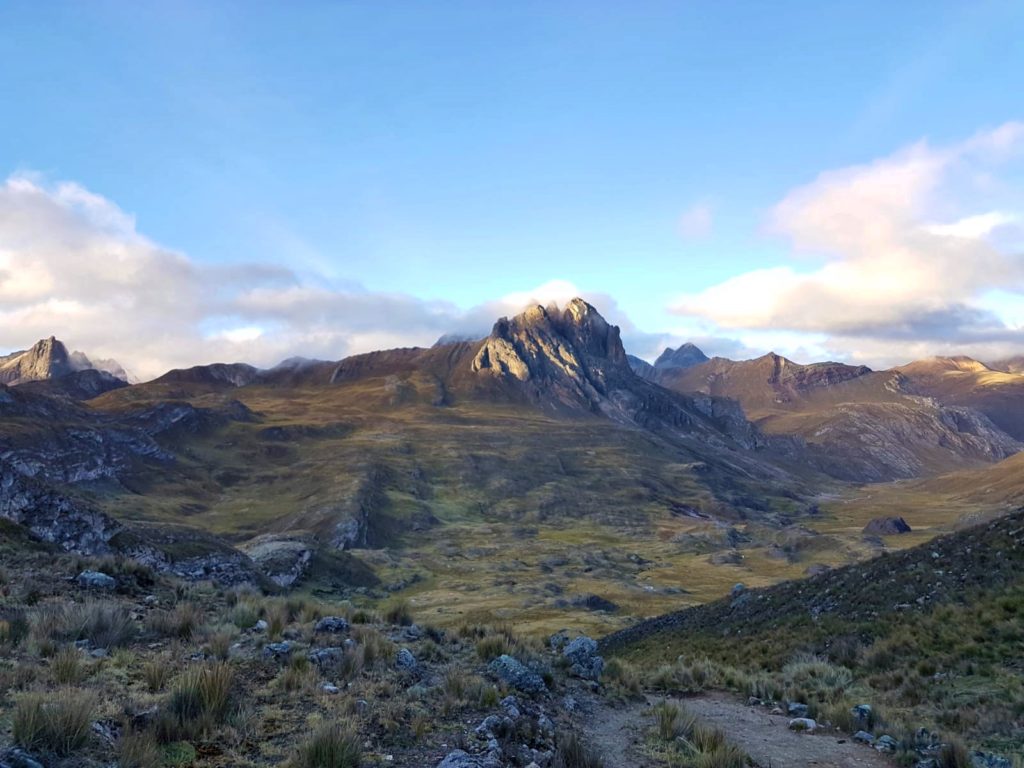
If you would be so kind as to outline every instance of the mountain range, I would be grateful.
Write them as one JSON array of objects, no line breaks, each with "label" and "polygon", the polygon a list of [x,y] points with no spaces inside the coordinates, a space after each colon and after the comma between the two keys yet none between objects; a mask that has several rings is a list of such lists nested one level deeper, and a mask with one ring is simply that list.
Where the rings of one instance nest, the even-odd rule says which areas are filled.
[{"label": "mountain range", "polygon": [[[268,370],[234,362],[174,370],[150,382],[129,384],[120,365],[92,362],[52,338],[0,360],[0,514],[71,550],[128,552],[173,573],[333,589],[417,583],[423,605],[440,616],[460,593],[460,611],[504,609],[542,625],[585,590],[640,615],[678,605],[678,575],[717,559],[694,602],[722,593],[741,567],[749,580],[771,583],[817,563],[831,566],[864,558],[878,547],[851,527],[865,496],[908,491],[892,481],[913,481],[916,494],[946,494],[950,484],[1004,487],[998,505],[1015,504],[1020,496],[1001,475],[1013,477],[1024,432],[1024,376],[1012,360],[987,365],[965,358],[935,358],[884,371],[832,362],[801,365],[774,354],[744,361],[710,358],[692,344],[666,350],[651,364],[626,354],[618,331],[593,306],[577,298],[563,308],[538,306],[496,322],[486,339],[444,338],[432,347],[385,350],[332,361],[292,359]],[[525,564],[562,579],[508,578]],[[618,622],[604,613],[593,621]]]}]

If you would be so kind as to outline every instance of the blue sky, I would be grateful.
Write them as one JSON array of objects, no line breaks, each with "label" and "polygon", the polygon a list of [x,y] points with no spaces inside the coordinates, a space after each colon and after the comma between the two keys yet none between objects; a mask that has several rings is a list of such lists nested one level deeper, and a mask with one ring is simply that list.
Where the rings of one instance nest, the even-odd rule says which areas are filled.
[{"label": "blue sky", "polygon": [[[647,354],[664,340],[693,336],[725,351],[777,346],[799,353],[889,361],[888,338],[780,317],[728,319],[707,308],[705,292],[743,275],[794,264],[798,272],[836,257],[826,242],[795,256],[796,224],[777,232],[772,211],[793,192],[815,184],[821,174],[897,159],[923,139],[938,154],[1023,118],[1024,6],[1017,2],[779,3],[440,2],[436,3],[16,2],[0,4],[0,174],[23,180],[79,217],[95,215],[56,191],[68,182],[130,218],[120,232],[187,259],[193,268],[262,264],[291,270],[277,281],[344,297],[402,294],[460,322],[486,304],[558,280],[605,301]],[[982,235],[1016,254],[1016,158],[978,158],[965,149],[969,169],[929,188],[926,224],[945,224],[988,212],[1004,217]],[[309,353],[355,352],[372,339],[401,338],[397,328],[311,343],[286,319],[231,308],[192,320],[201,336],[236,327],[280,338],[269,347],[213,351],[271,355],[293,342]],[[994,313],[1007,331],[947,340],[1007,347],[1015,341],[1004,310],[1019,298],[986,284],[931,309]],[[35,332],[49,310],[55,327],[76,331],[52,292],[34,313],[0,290],[0,307],[13,331]],[[983,171],[1003,182],[980,209],[952,205],[949,184]],[[0,251],[38,261],[47,247],[21,228],[17,237],[0,229]],[[117,345],[81,332],[81,341],[124,356]],[[923,351],[944,340],[913,334]],[[31,342],[3,337],[0,347]],[[106,300],[95,294],[76,298],[83,303]],[[141,368],[163,364],[151,354]]]}]

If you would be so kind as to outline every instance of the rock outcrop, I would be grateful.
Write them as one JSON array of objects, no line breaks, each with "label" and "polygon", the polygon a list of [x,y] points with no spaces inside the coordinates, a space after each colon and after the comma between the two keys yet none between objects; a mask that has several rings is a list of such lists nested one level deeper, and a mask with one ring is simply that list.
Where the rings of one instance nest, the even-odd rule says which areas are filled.
[{"label": "rock outcrop", "polygon": [[653,367],[659,370],[684,369],[709,361],[707,355],[698,347],[688,341],[676,349],[666,348],[656,360]]},{"label": "rock outcrop", "polygon": [[24,526],[38,538],[55,544],[65,551],[89,555],[103,554],[111,552],[110,541],[121,527],[105,514],[83,503],[75,501],[20,473],[8,463],[0,461],[0,516]]},{"label": "rock outcrop", "polygon": [[29,382],[51,380],[67,376],[79,371],[92,370],[105,373],[112,378],[127,381],[128,375],[121,366],[111,359],[94,363],[84,354],[80,352],[69,353],[66,347],[62,342],[52,336],[38,342],[29,349],[13,353],[0,358],[0,383],[17,385]]}]

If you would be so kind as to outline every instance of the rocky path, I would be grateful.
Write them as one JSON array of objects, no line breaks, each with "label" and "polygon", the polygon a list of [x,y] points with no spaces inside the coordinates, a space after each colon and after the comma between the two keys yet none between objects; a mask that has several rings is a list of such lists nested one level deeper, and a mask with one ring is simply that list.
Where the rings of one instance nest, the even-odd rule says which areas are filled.
[{"label": "rocky path", "polygon": [[[846,737],[835,734],[806,734],[788,730],[788,717],[769,714],[764,708],[748,706],[728,694],[711,693],[700,696],[675,701],[705,722],[722,730],[730,740],[745,751],[760,768],[892,768],[892,763],[873,749],[853,742]],[[612,706],[600,699],[591,699],[583,726],[583,732],[587,742],[602,758],[605,765],[611,767],[656,768],[656,764],[644,756],[641,747],[644,731],[653,726],[651,705],[659,700],[650,696],[647,702],[636,702],[621,706]]]}]

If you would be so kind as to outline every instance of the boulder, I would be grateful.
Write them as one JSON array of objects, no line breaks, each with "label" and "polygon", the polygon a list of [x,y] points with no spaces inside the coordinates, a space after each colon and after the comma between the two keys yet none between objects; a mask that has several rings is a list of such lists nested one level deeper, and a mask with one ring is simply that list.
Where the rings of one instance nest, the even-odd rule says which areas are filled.
[{"label": "boulder", "polygon": [[339,647],[326,647],[310,651],[308,655],[309,660],[320,669],[323,669],[334,665],[340,662],[344,656],[345,650]]},{"label": "boulder", "polygon": [[489,672],[517,690],[526,693],[540,693],[546,691],[547,687],[542,677],[511,656],[504,654],[491,662],[488,668]]},{"label": "boulder", "polygon": [[902,517],[894,516],[883,516],[872,520],[863,528],[863,533],[870,535],[880,536],[897,535],[911,532],[913,530]]},{"label": "boulder", "polygon": [[863,730],[858,730],[853,736],[853,740],[856,742],[870,745],[874,743],[875,740],[872,734]]},{"label": "boulder", "polygon": [[77,577],[77,581],[80,587],[104,590],[112,590],[116,588],[116,580],[107,574],[98,571],[86,570],[80,573]]},{"label": "boulder", "polygon": [[288,661],[291,656],[293,648],[292,644],[286,640],[278,643],[271,643],[264,646],[262,653],[263,658],[278,661]]},{"label": "boulder", "polygon": [[338,634],[348,632],[350,628],[349,622],[344,618],[336,616],[328,616],[320,619],[316,624],[314,630],[315,633],[325,633]]},{"label": "boulder", "polygon": [[989,753],[985,753],[978,751],[974,751],[971,755],[972,764],[974,768],[1012,768],[1012,762],[1008,759]]},{"label": "boulder", "polygon": [[788,715],[795,718],[806,718],[809,710],[808,705],[804,703],[792,702],[788,704],[787,711]]},{"label": "boulder", "polygon": [[893,753],[897,750],[898,744],[896,740],[892,736],[886,735],[881,735],[875,742],[873,747],[880,752],[889,753]]},{"label": "boulder", "polygon": [[398,652],[396,658],[396,666],[400,669],[411,671],[415,671],[419,669],[419,664],[417,660],[410,650],[406,648],[401,648]]},{"label": "boulder", "polygon": [[437,764],[436,768],[487,768],[487,764],[484,759],[469,754],[462,750],[455,750],[450,753]]},{"label": "boulder", "polygon": [[563,650],[563,654],[570,662],[570,674],[584,679],[599,680],[604,664],[603,658],[597,654],[598,645],[596,641],[586,636],[580,636],[570,642]]},{"label": "boulder", "polygon": [[818,726],[815,720],[810,718],[802,717],[789,720],[788,728],[795,731],[808,732],[816,730]]}]

